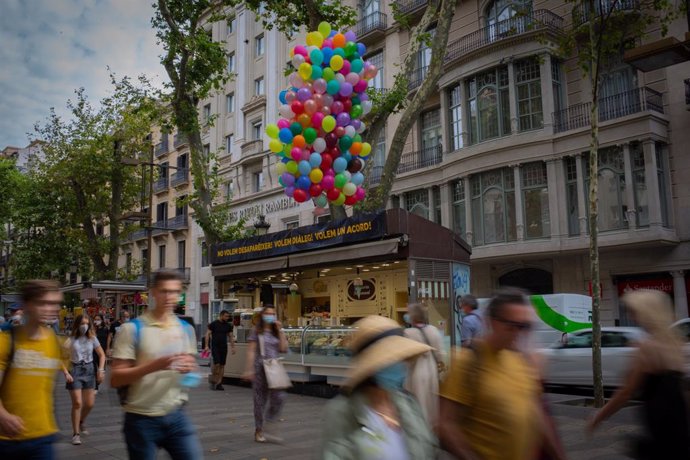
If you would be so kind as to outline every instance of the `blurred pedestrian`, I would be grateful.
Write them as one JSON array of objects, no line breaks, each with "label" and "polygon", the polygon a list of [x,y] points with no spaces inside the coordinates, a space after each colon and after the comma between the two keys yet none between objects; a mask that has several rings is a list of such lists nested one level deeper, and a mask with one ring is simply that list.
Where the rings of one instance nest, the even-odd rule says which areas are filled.
[{"label": "blurred pedestrian", "polygon": [[532,460],[544,451],[553,459],[562,459],[564,455],[541,404],[541,391],[538,374],[527,355],[517,349],[522,336],[532,328],[533,310],[528,299],[520,289],[502,289],[492,298],[486,312],[490,328],[482,339],[474,340],[471,348],[464,348],[454,354],[449,374],[441,386],[441,402],[439,432],[443,447],[459,459],[499,460]]},{"label": "blurred pedestrian", "polygon": [[411,327],[404,330],[404,335],[413,340],[430,346],[431,350],[419,356],[409,368],[408,376],[405,385],[405,389],[414,395],[417,399],[429,424],[433,427],[438,421],[438,395],[440,374],[445,370],[445,366],[442,336],[438,329],[428,323],[428,307],[417,303],[408,306]]},{"label": "blurred pedestrian", "polygon": [[197,344],[194,329],[174,314],[182,291],[182,279],[179,272],[163,269],[154,273],[151,282],[151,295],[155,303],[140,317],[122,325],[115,339],[111,369],[111,386],[120,388],[125,414],[123,430],[130,460],[153,460],[159,447],[165,449],[173,460],[195,460],[203,458],[203,453],[195,428],[183,408],[188,399],[188,388],[198,385],[201,379],[196,361]]},{"label": "blurred pedestrian", "polygon": [[683,381],[684,375],[684,358],[681,338],[670,327],[673,321],[673,306],[670,298],[667,294],[654,290],[639,290],[623,295],[622,302],[628,309],[633,320],[649,334],[640,344],[631,364],[631,369],[622,387],[618,389],[610,401],[592,417],[587,428],[591,433],[598,425],[621,409],[632,396],[639,396],[643,402],[642,413],[644,432],[635,442],[632,449],[635,458],[642,459],[687,460],[690,456],[690,435],[688,411],[684,395]]},{"label": "blurred pedestrian", "polygon": [[[70,394],[72,406],[71,411],[71,417],[73,434],[72,445],[82,445],[81,436],[90,434],[84,429],[85,421],[95,402],[95,391],[96,383],[102,381],[105,371],[105,354],[96,337],[91,318],[87,315],[78,315],[75,320],[71,336],[65,345],[70,354],[71,370],[65,373],[66,387]],[[98,367],[93,366],[94,354],[98,356]]]},{"label": "blurred pedestrian", "polygon": [[248,339],[249,344],[247,353],[246,368],[242,378],[252,382],[255,426],[255,441],[261,443],[269,441],[277,442],[282,441],[277,432],[277,423],[286,398],[286,392],[282,390],[269,389],[263,365],[263,360],[278,358],[279,354],[287,352],[288,348],[288,343],[282,328],[281,322],[277,320],[275,308],[271,305],[266,305],[262,310],[256,326],[253,330]]},{"label": "blurred pedestrian", "polygon": [[460,300],[460,309],[462,317],[461,334],[462,347],[472,347],[475,340],[481,336],[484,330],[484,323],[481,317],[478,313],[478,303],[476,297],[468,294],[461,297]]},{"label": "blurred pedestrian", "polygon": [[24,312],[22,308],[17,306],[11,306],[9,310],[9,316],[8,320],[0,327],[0,330],[5,331],[9,330],[13,327],[22,325],[24,321],[24,317],[23,316]]},{"label": "blurred pedestrian", "polygon": [[126,310],[122,310],[120,313],[120,319],[114,321],[110,324],[109,331],[108,340],[107,338],[106,355],[109,357],[112,353],[115,335],[119,330],[123,324],[129,322],[130,318],[130,313]]},{"label": "blurred pedestrian", "polygon": [[233,332],[233,326],[230,320],[230,314],[226,309],[220,312],[218,319],[208,325],[205,342],[205,351],[211,350],[212,356],[212,376],[211,380],[212,389],[222,391],[224,390],[222,383],[224,375],[224,368],[226,364],[228,348],[228,341],[230,342],[232,355],[236,354],[235,342]]},{"label": "blurred pedestrian", "polygon": [[53,391],[57,371],[61,366],[61,348],[56,335],[50,327],[43,327],[53,323],[57,318],[62,298],[57,282],[44,280],[34,280],[24,282],[20,290],[26,313],[26,323],[7,332],[0,333],[0,450],[3,459],[22,460],[44,459],[49,460],[55,458],[53,443],[58,429],[54,418]]},{"label": "blurred pedestrian", "polygon": [[436,458],[438,443],[416,399],[403,389],[408,371],[408,362],[430,351],[430,346],[404,337],[404,332],[395,321],[381,316],[369,316],[355,323],[356,328],[349,347],[354,355],[343,388],[344,392],[327,404],[321,458],[325,460],[424,460]]},{"label": "blurred pedestrian", "polygon": [[[103,315],[98,314],[94,316],[94,322],[93,320],[95,336],[100,345],[101,349],[104,353],[107,348],[107,341],[109,333],[109,330],[105,322]],[[94,361],[93,359],[94,370],[97,374],[98,371],[99,361],[97,352],[94,349]],[[95,393],[98,394],[99,386],[98,379],[96,382]],[[105,369],[107,365],[107,358],[104,364],[103,369]]]}]

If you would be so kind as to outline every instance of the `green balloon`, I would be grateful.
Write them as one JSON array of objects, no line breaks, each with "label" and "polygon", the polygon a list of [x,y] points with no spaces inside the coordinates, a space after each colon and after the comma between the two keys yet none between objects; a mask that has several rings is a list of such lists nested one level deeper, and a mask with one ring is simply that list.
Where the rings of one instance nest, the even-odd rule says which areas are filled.
[{"label": "green balloon", "polygon": [[362,142],[362,138],[360,134],[356,134],[353,138],[353,143],[356,142]]},{"label": "green balloon", "polygon": [[346,135],[342,137],[341,137],[339,141],[339,145],[341,152],[345,152],[348,151],[351,146],[353,141],[351,137],[350,137]]},{"label": "green balloon", "polygon": [[301,134],[303,129],[301,124],[297,122],[294,122],[290,124],[290,128],[289,128],[293,135],[294,136]]},{"label": "green balloon", "polygon": [[313,143],[317,137],[317,131],[313,128],[310,127],[304,130],[304,135],[305,141],[309,144],[313,144]]},{"label": "green balloon", "polygon": [[337,173],[335,177],[334,183],[336,187],[340,189],[347,183],[347,179],[346,176],[341,173]]},{"label": "green balloon", "polygon": [[327,82],[335,78],[335,73],[332,68],[328,67],[323,70],[323,79],[327,81]]},{"label": "green balloon", "polygon": [[353,59],[351,63],[351,71],[355,73],[358,73],[362,71],[363,67],[363,61],[360,59]]},{"label": "green balloon", "polygon": [[353,55],[356,52],[357,48],[355,43],[350,41],[346,43],[345,48],[345,55],[349,57]]},{"label": "green balloon", "polygon": [[360,104],[356,104],[355,106],[354,103],[350,111],[350,117],[353,119],[358,118],[364,113]]},{"label": "green balloon", "polygon": [[345,58],[345,51],[341,48],[335,48],[333,52],[335,54],[333,55],[338,55],[344,58]]},{"label": "green balloon", "polygon": [[361,101],[359,97],[355,96],[351,98],[352,105],[360,105],[361,103]]}]

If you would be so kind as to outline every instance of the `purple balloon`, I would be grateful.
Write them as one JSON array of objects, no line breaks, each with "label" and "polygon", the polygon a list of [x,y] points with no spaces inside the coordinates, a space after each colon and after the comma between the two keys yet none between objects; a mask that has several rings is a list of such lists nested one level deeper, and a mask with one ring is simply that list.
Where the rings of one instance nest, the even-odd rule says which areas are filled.
[{"label": "purple balloon", "polygon": [[356,130],[358,130],[361,126],[361,121],[358,119],[353,119],[355,120],[351,120],[350,125]]},{"label": "purple balloon", "polygon": [[293,185],[295,181],[295,177],[291,174],[287,172],[286,172],[281,175],[281,176],[286,187],[292,186]]},{"label": "purple balloon", "polygon": [[344,112],[341,113],[336,116],[336,120],[337,126],[347,126],[350,122],[350,117],[348,113]]},{"label": "purple balloon", "polygon": [[289,186],[285,188],[285,195],[289,197],[293,197],[294,191],[295,190],[294,186]]},{"label": "purple balloon", "polygon": [[358,94],[360,101],[364,101],[369,100],[369,97],[365,90],[362,92]]},{"label": "purple balloon", "polygon": [[353,91],[353,86],[348,81],[341,83],[339,94],[343,96],[347,97],[351,95]]},{"label": "purple balloon", "polygon": [[345,33],[345,37],[348,42],[350,41],[355,42],[356,40],[356,36],[355,32],[351,31],[349,31]]},{"label": "purple balloon", "polygon": [[303,102],[311,98],[312,94],[310,90],[307,88],[300,88],[297,93],[297,97],[300,102]]},{"label": "purple balloon", "polygon": [[339,114],[344,111],[344,106],[342,102],[338,101],[334,101],[331,107],[331,113],[335,115]]}]

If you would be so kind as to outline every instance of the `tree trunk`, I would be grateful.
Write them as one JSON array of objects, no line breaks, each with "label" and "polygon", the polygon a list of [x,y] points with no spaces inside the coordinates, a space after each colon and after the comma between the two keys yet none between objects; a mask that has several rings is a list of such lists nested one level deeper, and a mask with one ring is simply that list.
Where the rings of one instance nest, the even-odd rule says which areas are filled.
[{"label": "tree trunk", "polygon": [[88,208],[86,195],[80,183],[76,180],[72,180],[71,185],[74,192],[77,203],[81,212],[79,218],[86,236],[86,241],[87,245],[86,249],[88,256],[93,264],[94,274],[97,278],[102,277],[107,274],[107,266],[104,261],[99,247],[98,236],[94,230],[92,217],[90,213],[86,212]]},{"label": "tree trunk", "polygon": [[108,262],[106,269],[109,274],[116,274],[118,268],[118,264],[120,243],[120,219],[122,211],[122,205],[124,181],[123,166],[121,163],[122,154],[120,141],[116,140],[113,143],[113,160],[111,180],[111,188],[112,192],[111,205],[108,215],[109,217],[109,234],[110,244],[108,254]]}]

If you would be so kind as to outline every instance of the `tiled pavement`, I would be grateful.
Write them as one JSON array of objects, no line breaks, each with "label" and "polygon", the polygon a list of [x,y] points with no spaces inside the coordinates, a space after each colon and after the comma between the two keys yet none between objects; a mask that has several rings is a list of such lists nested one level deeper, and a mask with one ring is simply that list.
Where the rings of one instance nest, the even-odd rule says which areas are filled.
[{"label": "tiled pavement", "polygon": [[[206,458],[239,460],[248,459],[308,459],[317,458],[315,452],[319,444],[325,399],[290,394],[283,414],[282,433],[286,441],[284,445],[268,444],[258,444],[253,441],[253,422],[251,392],[249,388],[225,384],[226,392],[209,391],[206,385],[192,391],[188,410],[200,434]],[[56,389],[56,405],[58,421],[62,431],[56,447],[59,460],[78,459],[127,459],[121,431],[123,417],[114,390],[105,389],[98,395],[95,407],[86,424],[91,434],[82,438],[84,443],[80,446],[72,446],[69,416],[70,405],[68,393],[64,388],[64,383],[60,382]],[[611,460],[626,459],[621,453],[624,445],[622,436],[635,430],[630,423],[632,419],[632,409],[626,409],[604,425],[592,439],[587,439],[583,431],[584,423],[591,409],[555,403],[552,408],[571,460]],[[559,395],[550,395],[553,402],[577,398]],[[160,453],[158,459],[170,458],[164,453]]]}]

